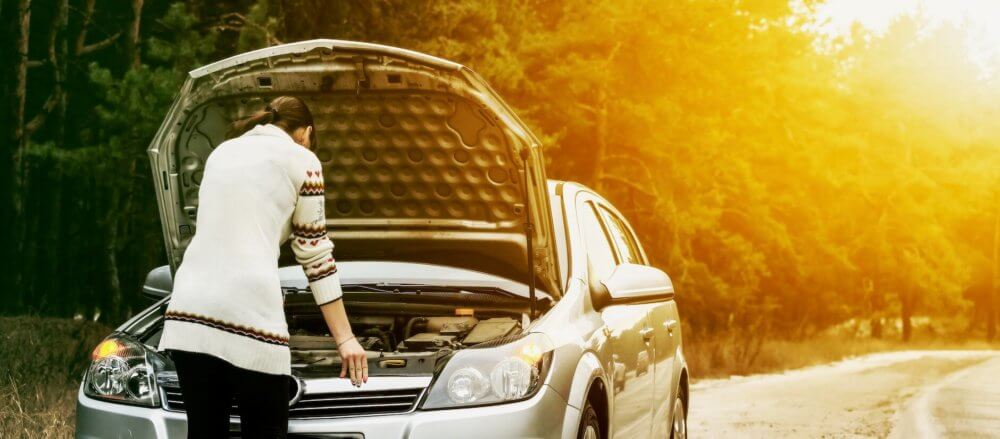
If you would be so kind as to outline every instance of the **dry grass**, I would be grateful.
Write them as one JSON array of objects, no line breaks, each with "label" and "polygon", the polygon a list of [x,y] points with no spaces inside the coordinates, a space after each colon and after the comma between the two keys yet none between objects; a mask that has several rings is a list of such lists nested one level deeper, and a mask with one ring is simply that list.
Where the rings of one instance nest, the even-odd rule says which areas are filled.
[{"label": "dry grass", "polygon": [[80,377],[87,364],[90,351],[111,330],[102,325],[89,322],[50,318],[26,317],[0,317],[0,438],[64,438],[73,437],[75,426],[75,400]]},{"label": "dry grass", "polygon": [[69,382],[57,383],[26,383],[20,384],[12,381],[0,384],[0,436],[7,438],[66,438],[73,437],[75,426],[75,411],[76,383]]},{"label": "dry grass", "polygon": [[876,352],[911,350],[938,350],[945,349],[978,350],[1000,348],[1000,343],[990,344],[984,341],[958,339],[941,336],[918,336],[906,344],[897,338],[876,339],[840,334],[826,334],[806,340],[785,340],[774,338],[728,335],[685,337],[684,351],[693,379],[713,378],[775,372],[826,363]]}]

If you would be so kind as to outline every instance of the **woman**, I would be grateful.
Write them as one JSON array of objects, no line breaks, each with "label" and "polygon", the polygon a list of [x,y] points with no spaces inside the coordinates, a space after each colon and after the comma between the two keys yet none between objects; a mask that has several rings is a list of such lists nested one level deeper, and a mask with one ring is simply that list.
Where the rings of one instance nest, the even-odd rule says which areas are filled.
[{"label": "woman", "polygon": [[167,309],[160,348],[169,350],[176,366],[188,419],[188,438],[228,438],[231,399],[237,398],[243,437],[285,437],[287,432],[290,355],[277,263],[281,244],[292,234],[292,248],[307,277],[313,295],[338,346],[344,365],[340,377],[348,374],[356,387],[367,381],[367,363],[364,351],[352,334],[343,303],[340,282],[325,224],[323,174],[320,162],[311,149],[315,144],[313,117],[302,99],[287,96],[275,98],[261,111],[233,123],[228,140],[220,144],[207,159],[199,192],[197,231],[177,271],[171,300]]}]

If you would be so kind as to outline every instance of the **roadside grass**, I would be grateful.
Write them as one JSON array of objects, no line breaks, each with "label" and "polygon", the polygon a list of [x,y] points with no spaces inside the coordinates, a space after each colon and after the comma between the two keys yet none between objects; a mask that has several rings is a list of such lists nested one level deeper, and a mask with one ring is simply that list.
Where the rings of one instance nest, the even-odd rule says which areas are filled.
[{"label": "roadside grass", "polygon": [[1000,349],[1000,342],[989,343],[980,339],[971,340],[942,335],[916,334],[910,342],[903,342],[897,336],[889,335],[879,339],[842,334],[827,333],[807,339],[796,340],[728,334],[707,336],[684,336],[684,355],[687,360],[692,380],[778,372],[832,362],[878,352],[913,350],[991,350]]},{"label": "roadside grass", "polygon": [[91,350],[112,329],[97,323],[64,319],[21,316],[17,317],[0,317],[0,438],[72,438],[75,430],[75,408],[76,394],[81,376],[88,363]]}]

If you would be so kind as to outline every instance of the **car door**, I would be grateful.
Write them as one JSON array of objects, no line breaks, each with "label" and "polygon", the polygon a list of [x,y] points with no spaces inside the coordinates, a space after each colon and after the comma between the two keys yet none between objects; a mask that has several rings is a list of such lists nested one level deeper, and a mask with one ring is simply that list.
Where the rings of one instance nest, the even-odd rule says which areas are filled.
[{"label": "car door", "polygon": [[[669,437],[673,392],[674,359],[679,337],[679,318],[674,300],[650,304],[649,315],[649,325],[645,330],[648,337],[652,337],[648,342],[652,349],[650,360],[653,369],[652,422],[652,437]],[[601,218],[606,224],[618,251],[624,261],[638,264],[649,265],[636,238],[627,222],[621,215],[605,206],[600,206]]]},{"label": "car door", "polygon": [[[613,396],[610,431],[612,437],[647,438],[651,431],[651,412],[653,393],[653,377],[649,344],[643,337],[643,331],[649,327],[648,314],[649,306],[645,304],[635,305],[614,305],[603,308],[600,313],[604,323],[603,329],[610,342],[612,356],[605,365],[609,371],[613,382]],[[577,206],[578,217],[586,245],[588,257],[588,281],[595,283],[607,278],[621,261],[606,227],[602,223],[594,201],[583,199]]]}]

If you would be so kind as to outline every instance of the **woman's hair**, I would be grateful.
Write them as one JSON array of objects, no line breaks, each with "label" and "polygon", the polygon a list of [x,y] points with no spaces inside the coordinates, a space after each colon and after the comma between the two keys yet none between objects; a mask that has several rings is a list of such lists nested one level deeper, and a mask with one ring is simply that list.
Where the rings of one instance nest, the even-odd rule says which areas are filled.
[{"label": "woman's hair", "polygon": [[[245,133],[257,125],[274,124],[290,134],[297,129],[314,125],[312,114],[303,100],[293,96],[279,96],[270,101],[263,110],[258,111],[244,118],[234,121],[227,132],[227,139],[237,137]],[[315,126],[311,143],[315,148]]]}]

